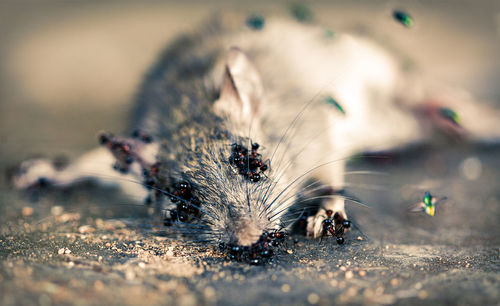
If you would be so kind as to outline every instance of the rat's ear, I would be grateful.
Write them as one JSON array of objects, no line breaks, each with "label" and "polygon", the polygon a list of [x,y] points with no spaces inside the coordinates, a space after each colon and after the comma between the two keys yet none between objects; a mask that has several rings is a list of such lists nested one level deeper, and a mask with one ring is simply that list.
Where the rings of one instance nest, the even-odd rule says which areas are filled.
[{"label": "rat's ear", "polygon": [[215,111],[219,114],[223,114],[228,115],[237,122],[247,122],[253,117],[258,116],[259,108],[263,94],[263,88],[261,80],[256,68],[244,52],[234,46],[228,51],[222,84],[219,99],[214,103]]}]

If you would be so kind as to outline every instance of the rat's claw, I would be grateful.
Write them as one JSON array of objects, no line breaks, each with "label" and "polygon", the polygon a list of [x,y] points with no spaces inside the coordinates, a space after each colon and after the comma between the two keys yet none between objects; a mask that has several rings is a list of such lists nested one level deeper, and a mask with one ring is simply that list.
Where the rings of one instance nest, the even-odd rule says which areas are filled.
[{"label": "rat's claw", "polygon": [[308,217],[307,222],[307,236],[310,237],[317,238],[322,236],[323,234],[323,221],[327,218],[326,211],[325,209],[321,208],[320,208],[317,213],[316,215]]}]

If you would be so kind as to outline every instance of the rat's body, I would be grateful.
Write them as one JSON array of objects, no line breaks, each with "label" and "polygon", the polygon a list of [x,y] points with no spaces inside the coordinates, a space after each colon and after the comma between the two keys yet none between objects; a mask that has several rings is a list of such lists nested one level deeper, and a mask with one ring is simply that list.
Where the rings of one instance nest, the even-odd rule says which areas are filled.
[{"label": "rat's body", "polygon": [[[435,104],[414,105],[424,102],[424,95],[406,95],[410,91],[408,77],[400,68],[397,58],[370,41],[348,35],[326,36],[323,28],[284,20],[269,20],[263,29],[258,30],[247,27],[244,17],[212,24],[196,35],[182,37],[169,47],[146,77],[137,98],[131,128],[152,136],[152,143],[134,139],[120,139],[108,135],[102,140],[115,155],[110,154],[106,148],[99,148],[61,171],[55,171],[43,160],[24,164],[24,173],[15,178],[18,188],[30,186],[42,176],[53,184],[68,185],[85,176],[108,183],[108,175],[118,175],[110,168],[117,157],[118,167],[129,173],[122,175],[142,182],[146,178],[151,180],[153,199],[166,213],[164,217],[182,227],[198,226],[197,238],[233,246],[260,247],[263,235],[273,235],[287,227],[293,218],[283,217],[299,196],[309,196],[329,190],[316,215],[308,217],[307,234],[317,237],[323,234],[323,219],[336,211],[345,220],[344,198],[335,192],[343,188],[345,160],[354,153],[366,150],[385,150],[422,140],[429,132],[426,126],[436,127],[454,135],[463,135],[463,129],[436,115]],[[258,152],[269,169],[243,173],[233,158],[246,147],[250,153],[240,154],[250,163],[251,142],[260,144]],[[113,180],[135,198],[146,197],[147,190],[124,179]],[[313,188],[301,189],[310,179],[318,182]],[[124,153],[117,152],[125,144],[129,150]],[[184,203],[191,208],[179,209],[179,203]],[[461,119],[467,125],[469,119],[465,116]],[[187,182],[188,189],[178,186]],[[324,101],[337,101],[336,106]],[[183,220],[179,221],[179,213],[184,214]]]}]

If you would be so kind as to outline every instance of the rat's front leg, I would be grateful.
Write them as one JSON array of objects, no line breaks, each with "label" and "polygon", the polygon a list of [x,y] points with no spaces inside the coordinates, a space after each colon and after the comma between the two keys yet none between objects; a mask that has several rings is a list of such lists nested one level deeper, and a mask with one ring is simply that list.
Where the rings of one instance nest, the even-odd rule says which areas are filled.
[{"label": "rat's front leg", "polygon": [[[64,189],[86,181],[91,181],[103,187],[113,187],[121,189],[126,194],[138,201],[147,197],[148,191],[142,186],[143,176],[142,178],[143,168],[153,164],[158,150],[159,145],[153,142],[143,143],[134,139],[118,139],[108,134],[104,134],[106,138],[101,137],[104,147],[100,147],[87,152],[65,167],[58,167],[49,159],[30,159],[22,162],[13,173],[12,182],[15,188],[22,190],[47,186]],[[123,154],[123,146],[132,153],[130,158]]]},{"label": "rat's front leg", "polygon": [[[332,219],[332,228],[334,229],[340,225],[343,221],[347,220],[347,216],[345,212],[345,199],[342,195],[344,181],[345,161],[339,159],[339,161],[326,166],[323,170],[322,181],[326,182],[323,187],[315,191],[314,197],[321,199],[321,203],[317,213],[307,219],[307,236],[316,238],[321,237],[331,228],[327,228],[324,219]],[[330,234],[334,235],[331,231]]]}]

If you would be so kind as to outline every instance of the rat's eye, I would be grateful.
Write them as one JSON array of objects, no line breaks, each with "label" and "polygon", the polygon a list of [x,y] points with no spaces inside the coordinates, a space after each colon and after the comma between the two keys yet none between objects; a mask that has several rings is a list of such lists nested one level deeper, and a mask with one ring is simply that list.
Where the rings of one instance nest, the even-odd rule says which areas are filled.
[{"label": "rat's eye", "polygon": [[180,182],[179,185],[179,189],[184,190],[188,189],[189,188],[189,184],[187,182],[183,181],[184,182]]}]

